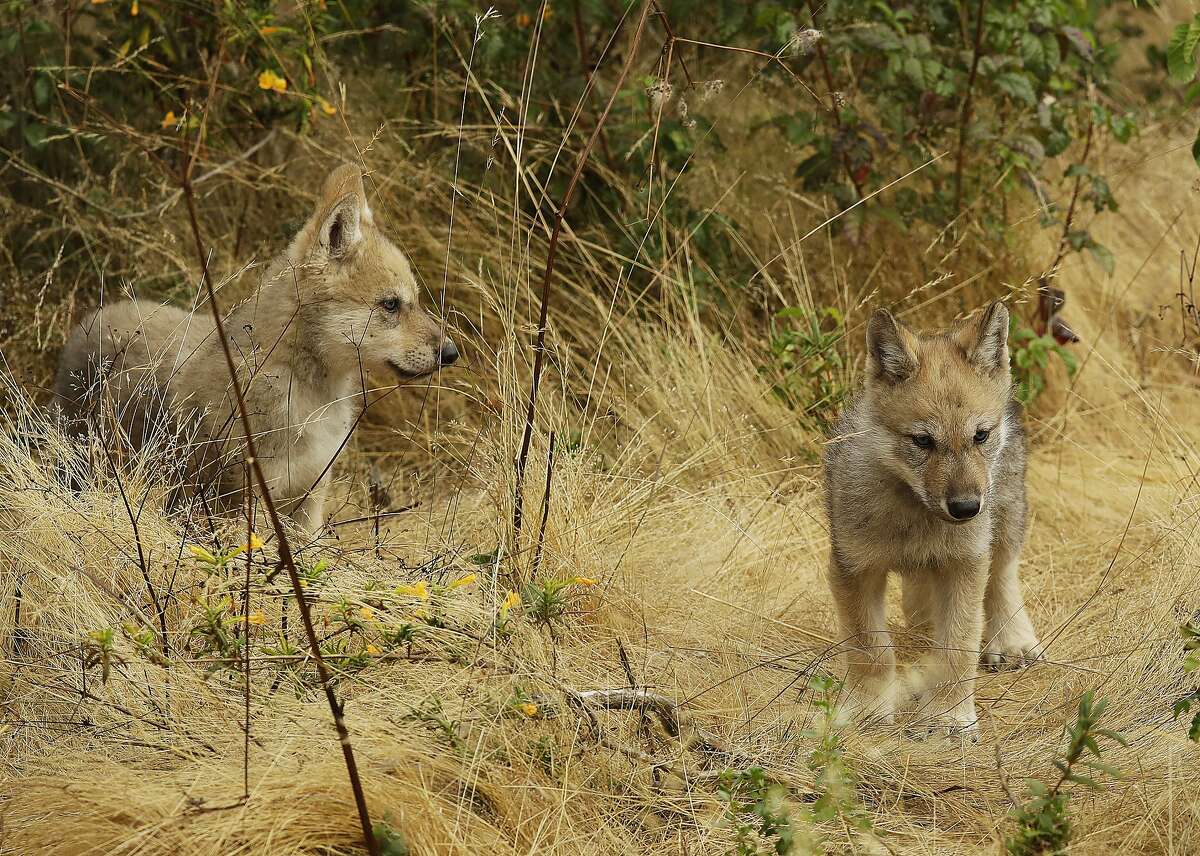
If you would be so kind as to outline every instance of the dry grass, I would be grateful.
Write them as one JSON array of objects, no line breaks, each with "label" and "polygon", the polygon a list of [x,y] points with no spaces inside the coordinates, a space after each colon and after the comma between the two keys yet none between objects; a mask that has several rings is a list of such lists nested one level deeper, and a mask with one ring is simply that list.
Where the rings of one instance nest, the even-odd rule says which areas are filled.
[{"label": "dry grass", "polygon": [[[382,649],[338,678],[372,813],[404,833],[411,853],[725,853],[731,841],[711,773],[752,761],[789,786],[797,809],[812,793],[809,674],[826,664],[836,632],[823,574],[827,546],[816,458],[820,440],[772,394],[762,374],[763,332],[751,311],[723,317],[695,309],[690,255],[679,231],[662,223],[680,251],[667,259],[639,259],[635,290],[626,258],[574,234],[555,280],[550,356],[527,491],[525,541],[510,545],[512,457],[520,436],[536,285],[548,232],[544,219],[514,218],[511,200],[463,178],[448,273],[452,322],[469,336],[467,370],[443,376],[444,387],[390,397],[341,467],[336,521],[369,515],[364,477],[373,464],[385,475],[392,507],[416,506],[382,523],[348,522],[301,556],[334,561],[315,608],[321,616],[339,601],[374,611],[348,650]],[[1131,740],[1108,758],[1127,776],[1072,801],[1079,833],[1072,854],[1197,852],[1200,757],[1169,709],[1185,688],[1177,626],[1196,610],[1198,414],[1193,331],[1180,339],[1178,253],[1200,235],[1186,142],[1150,132],[1122,172],[1122,212],[1095,229],[1119,260],[1110,280],[1076,256],[1060,274],[1085,367],[1030,415],[1032,528],[1022,570],[1031,614],[1048,646],[1049,662],[1022,673],[980,676],[981,743],[915,742],[896,730],[842,733],[874,836],[832,822],[819,830],[833,852],[995,853],[1009,810],[1000,780],[1046,775],[1081,692],[1110,697],[1110,724]],[[0,578],[4,729],[0,853],[230,854],[355,852],[358,827],[332,725],[309,669],[264,650],[278,645],[282,601],[260,557],[250,599],[265,621],[254,629],[249,756],[243,756],[243,673],[186,653],[204,609],[227,595],[240,615],[243,564],[209,577],[185,545],[213,542],[198,521],[166,516],[152,458],[132,467],[121,484],[135,502],[144,565],[171,629],[166,663],[147,656],[119,632],[110,680],[80,664],[91,630],[157,626],[133,529],[112,474],[89,476],[81,494],[65,489],[61,466],[87,473],[88,453],[51,432],[15,385],[0,450]],[[819,235],[793,246],[821,215],[792,211],[790,225],[747,238],[747,253],[784,252],[749,292],[787,303],[841,305],[856,341],[867,303],[887,296],[918,324],[956,313],[974,293],[1019,285],[1053,254],[1037,244],[983,284],[966,275],[928,287],[918,258],[880,266],[890,246],[865,244],[846,260]],[[452,180],[437,167],[390,155],[386,135],[366,157],[374,173],[374,208],[439,287]],[[507,588],[530,571],[550,430],[559,437],[540,578],[598,580],[572,589],[568,613],[550,632],[514,609],[505,634],[493,632]],[[679,739],[645,728],[633,712],[597,712],[599,730],[569,702],[572,691],[629,685],[622,648],[635,682],[678,700],[688,720]],[[303,140],[289,176],[243,163],[230,175],[304,210],[306,179],[340,155],[341,140]],[[171,262],[186,272],[188,252],[149,230],[184,236],[173,219],[113,227],[105,238],[137,236],[138,265]],[[391,590],[421,578],[443,584],[471,571],[479,579],[426,605]],[[205,217],[226,271],[241,263],[229,247],[235,223]],[[12,372],[38,385],[51,362],[26,349]],[[382,642],[383,632],[407,622],[424,628],[411,648]],[[688,740],[698,727],[728,750],[717,758]],[[244,539],[244,521],[217,527],[224,545]],[[35,336],[51,354],[58,318]],[[533,719],[516,708],[521,699],[539,706]],[[504,562],[474,563],[499,547]]]}]

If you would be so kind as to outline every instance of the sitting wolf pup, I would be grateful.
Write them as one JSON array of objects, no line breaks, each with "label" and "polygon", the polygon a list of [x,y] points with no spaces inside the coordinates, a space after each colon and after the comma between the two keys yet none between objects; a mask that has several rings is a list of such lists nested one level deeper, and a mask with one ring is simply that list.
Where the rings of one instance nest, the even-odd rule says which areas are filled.
[{"label": "sitting wolf pup", "polygon": [[902,576],[904,612],[911,627],[928,626],[934,645],[905,688],[922,699],[919,713],[936,730],[978,737],[973,681],[983,639],[982,662],[993,668],[1020,667],[1040,659],[1039,642],[1025,608],[1018,577],[1018,562],[1026,528],[1025,439],[1013,393],[1007,342],[1010,315],[1001,303],[993,303],[980,316],[935,334],[917,334],[904,327],[886,310],[875,311],[867,326],[868,372],[864,389],[844,408],[825,457],[826,502],[831,526],[830,584],[841,622],[852,710],[891,723],[900,693],[885,612],[885,592],[889,571]]},{"label": "sitting wolf pup", "polygon": [[[388,384],[422,377],[456,361],[460,354],[437,321],[418,305],[418,287],[407,258],[375,225],[358,168],[347,164],[328,174],[313,213],[286,250],[266,267],[257,290],[223,319],[254,430],[259,460],[277,506],[312,534],[324,525],[323,492],[332,463],[344,445],[364,404],[368,376]],[[188,437],[186,484],[210,495],[218,507],[236,506],[242,499],[241,424],[237,417],[221,343],[208,305],[191,312],[142,300],[117,303],[90,314],[71,332],[63,352],[55,386],[56,403],[76,431],[99,412],[114,415],[135,447],[173,432]]]}]

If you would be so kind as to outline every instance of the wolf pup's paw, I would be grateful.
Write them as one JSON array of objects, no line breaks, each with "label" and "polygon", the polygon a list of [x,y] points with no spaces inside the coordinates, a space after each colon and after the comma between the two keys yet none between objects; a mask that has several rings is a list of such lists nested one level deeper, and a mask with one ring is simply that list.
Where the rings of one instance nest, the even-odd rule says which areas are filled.
[{"label": "wolf pup's paw", "polygon": [[905,729],[906,734],[916,739],[924,739],[928,737],[960,738],[963,742],[979,743],[980,735],[977,717],[973,711],[968,714],[951,713],[918,719]]},{"label": "wolf pup's paw", "polygon": [[981,663],[984,668],[993,671],[1014,670],[1028,667],[1044,659],[1044,653],[1038,638],[1034,634],[1009,635],[1001,633],[988,643],[981,655]]},{"label": "wolf pup's paw", "polygon": [[895,705],[894,688],[888,686],[877,692],[873,692],[860,687],[847,691],[840,703],[841,711],[849,720],[858,722],[865,727],[877,727],[893,725],[895,720]]}]

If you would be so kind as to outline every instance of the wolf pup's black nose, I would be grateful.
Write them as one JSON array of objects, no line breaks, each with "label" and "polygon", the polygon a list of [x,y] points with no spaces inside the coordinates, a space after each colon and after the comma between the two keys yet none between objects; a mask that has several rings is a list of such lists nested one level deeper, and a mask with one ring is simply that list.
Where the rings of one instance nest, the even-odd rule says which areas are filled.
[{"label": "wolf pup's black nose", "polygon": [[966,499],[955,499],[947,501],[947,507],[950,514],[955,520],[966,521],[976,516],[980,509],[980,503],[978,499],[972,498]]},{"label": "wolf pup's black nose", "polygon": [[439,357],[439,366],[447,366],[451,365],[457,361],[460,355],[456,346],[451,340],[447,339],[442,346]]}]

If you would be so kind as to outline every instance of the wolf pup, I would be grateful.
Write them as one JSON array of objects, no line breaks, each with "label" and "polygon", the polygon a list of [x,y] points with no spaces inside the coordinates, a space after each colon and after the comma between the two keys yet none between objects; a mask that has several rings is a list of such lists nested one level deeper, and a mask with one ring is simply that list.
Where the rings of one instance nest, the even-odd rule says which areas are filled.
[{"label": "wolf pup", "polygon": [[1041,658],[1039,642],[1024,605],[1017,567],[1026,527],[1025,438],[1012,388],[1008,347],[1009,313],[1001,303],[993,303],[980,316],[935,334],[918,334],[903,326],[887,310],[876,310],[867,325],[868,372],[864,389],[844,408],[825,456],[826,503],[831,526],[830,586],[840,619],[847,663],[847,685],[852,711],[890,723],[901,695],[886,618],[885,595],[889,571],[902,576],[904,613],[910,626],[927,628],[934,646],[905,683],[905,691],[922,699],[919,712],[932,730],[978,736],[973,682],[982,639],[983,664],[993,668],[1018,668]]},{"label": "wolf pup", "polygon": [[[224,322],[254,430],[259,459],[278,507],[312,534],[324,525],[324,493],[332,463],[345,444],[366,399],[369,376],[389,385],[425,376],[458,360],[459,352],[438,321],[418,305],[418,287],[407,258],[375,224],[358,167],[345,164],[327,175],[313,214],[285,250],[266,267],[254,295],[227,314]],[[139,299],[110,305],[88,315],[71,333],[63,352],[55,386],[57,405],[76,431],[98,410],[116,417],[135,448],[169,431],[188,440],[186,484],[215,498],[217,507],[234,506],[242,500],[241,424],[237,417],[221,343],[208,306],[192,312]]]}]

